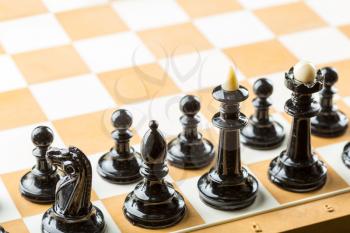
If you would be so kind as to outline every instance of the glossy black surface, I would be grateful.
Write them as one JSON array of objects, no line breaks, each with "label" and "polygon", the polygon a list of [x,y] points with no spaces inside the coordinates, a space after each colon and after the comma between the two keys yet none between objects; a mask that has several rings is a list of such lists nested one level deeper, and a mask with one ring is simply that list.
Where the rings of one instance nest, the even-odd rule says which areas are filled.
[{"label": "glossy black surface", "polygon": [[342,111],[338,110],[337,106],[333,102],[333,97],[336,92],[334,85],[338,79],[338,75],[335,69],[330,67],[326,67],[322,69],[325,78],[324,83],[324,87],[320,93],[320,99],[321,109],[317,116],[313,117],[311,120],[311,130],[312,134],[322,137],[335,137],[343,135],[345,133],[348,126],[348,119],[346,115]]},{"label": "glossy black surface", "polygon": [[33,143],[36,147],[34,148],[32,153],[36,160],[36,165],[27,173],[21,178],[20,185],[20,191],[23,197],[30,201],[37,203],[50,203],[54,202],[55,198],[55,193],[56,183],[60,178],[56,171],[56,168],[48,163],[46,159],[46,153],[48,149],[52,143],[54,138],[52,130],[48,127],[44,126],[37,126],[32,132],[31,138]]},{"label": "glossy black surface", "polygon": [[119,109],[114,112],[111,119],[113,126],[117,129],[112,132],[112,137],[116,142],[114,147],[108,152],[101,157],[98,162],[97,171],[100,176],[106,180],[112,183],[124,184],[136,182],[142,178],[139,172],[140,164],[139,157],[140,155],[130,146],[129,142],[132,136],[132,132],[128,129],[132,126],[132,116],[130,112],[123,109]]},{"label": "glossy black surface", "polygon": [[255,107],[255,111],[254,115],[250,116],[248,123],[241,131],[241,142],[247,146],[257,149],[265,150],[274,148],[279,146],[283,141],[285,134],[283,126],[279,123],[275,121],[270,117],[269,112],[269,107],[271,106],[271,102],[269,96],[271,96],[273,89],[272,83],[266,78],[263,78],[256,80],[253,86],[253,90],[257,97],[253,99],[253,106]]},{"label": "glossy black surface", "polygon": [[286,112],[293,117],[293,120],[286,150],[282,151],[280,155],[271,161],[268,172],[270,180],[281,188],[295,192],[308,192],[320,188],[325,184],[327,177],[327,169],[324,163],[317,158],[312,151],[311,146],[311,141],[310,118],[316,115],[320,108],[318,103],[313,99],[312,94],[317,92],[322,89],[323,81],[323,75],[319,70],[316,79],[314,83],[310,85],[305,85],[294,79],[293,68],[286,74],[285,81],[286,86],[292,91],[292,98],[287,101],[285,107]]},{"label": "glossy black surface", "polygon": [[0,233],[8,233],[1,225],[0,227]]},{"label": "glossy black surface", "polygon": [[167,159],[170,164],[177,167],[187,169],[194,169],[201,168],[208,165],[214,158],[215,152],[213,144],[208,140],[202,137],[202,134],[197,131],[197,127],[200,121],[199,116],[196,116],[200,109],[200,103],[198,98],[194,96],[190,95],[185,95],[180,101],[180,109],[184,115],[179,119],[183,126],[183,131],[175,138],[168,143],[168,152]]},{"label": "glossy black surface", "polygon": [[92,179],[92,170],[90,162],[84,153],[75,147],[69,147],[69,149],[65,149],[51,148],[47,153],[47,158],[50,163],[58,167],[64,175],[57,184],[55,199],[55,203],[49,210],[44,213],[42,220],[42,232],[47,233],[101,233],[105,231],[105,223],[103,213],[90,202]]},{"label": "glossy black surface", "polygon": [[342,159],[345,165],[349,168],[350,168],[350,143],[347,143],[344,147],[342,154]]},{"label": "glossy black surface", "polygon": [[214,208],[224,210],[232,210],[245,208],[253,203],[256,198],[258,187],[258,181],[241,166],[240,141],[240,137],[239,130],[243,128],[247,123],[247,119],[243,114],[239,112],[239,103],[248,98],[248,92],[244,87],[240,87],[237,91],[229,92],[224,91],[220,85],[213,90],[213,97],[217,100],[221,102],[220,112],[215,114],[212,120],[213,124],[220,129],[219,137],[218,154],[216,164],[209,172],[200,177],[197,184],[201,200],[206,204]]},{"label": "glossy black surface", "polygon": [[150,129],[143,138],[141,146],[141,153],[143,161],[140,171],[144,179],[136,185],[135,189],[130,193],[127,196],[124,203],[123,210],[125,216],[132,224],[146,228],[163,228],[171,226],[181,221],[186,213],[186,206],[183,197],[174,188],[171,184],[164,180],[164,178],[168,172],[168,168],[165,162],[167,150],[166,147],[166,143],[162,134],[158,129],[158,125],[156,121],[150,121]]}]

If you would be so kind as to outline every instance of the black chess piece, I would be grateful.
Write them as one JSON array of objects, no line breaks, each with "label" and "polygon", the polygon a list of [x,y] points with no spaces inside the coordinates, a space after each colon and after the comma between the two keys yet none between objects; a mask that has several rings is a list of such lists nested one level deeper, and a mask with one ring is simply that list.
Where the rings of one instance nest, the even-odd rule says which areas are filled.
[{"label": "black chess piece", "polygon": [[0,227],[0,233],[8,233],[1,225]]},{"label": "black chess piece", "polygon": [[114,112],[111,119],[113,126],[117,129],[112,132],[112,136],[116,143],[114,147],[110,149],[110,151],[103,155],[99,160],[97,168],[97,171],[100,176],[109,182],[121,184],[134,183],[142,178],[139,171],[140,165],[139,157],[141,156],[136,152],[133,147],[130,147],[129,142],[132,135],[131,131],[129,129],[132,123],[132,114],[128,111],[123,109],[119,109]]},{"label": "black chess piece", "polygon": [[215,153],[214,147],[212,143],[208,140],[202,137],[202,134],[197,131],[197,126],[201,119],[197,115],[200,109],[200,102],[198,98],[192,95],[185,95],[180,101],[180,110],[185,114],[179,119],[183,126],[183,131],[175,139],[171,140],[168,144],[168,154],[167,159],[170,164],[177,167],[187,169],[194,169],[201,168],[206,166],[213,160]]},{"label": "black chess piece", "polygon": [[54,205],[44,213],[42,220],[42,233],[103,233],[105,230],[105,223],[103,213],[90,202],[92,179],[92,170],[90,162],[84,153],[75,147],[69,147],[69,149],[65,149],[51,148],[47,153],[47,158],[50,163],[60,168],[64,175],[57,185]]},{"label": "black chess piece", "polygon": [[327,169],[324,163],[317,158],[312,151],[311,146],[311,141],[310,118],[318,114],[320,107],[318,103],[313,99],[312,94],[321,90],[323,85],[323,74],[319,70],[313,83],[307,84],[302,83],[295,79],[293,69],[292,67],[285,76],[285,86],[292,91],[292,98],[288,100],[285,105],[286,112],[293,117],[293,119],[287,149],[282,151],[280,155],[271,161],[268,172],[270,180],[281,188],[295,192],[307,192],[321,188],[325,184],[327,177]]},{"label": "black chess piece", "polygon": [[44,126],[38,126],[32,131],[31,138],[33,143],[36,147],[34,148],[32,153],[36,160],[36,165],[27,173],[21,178],[20,185],[20,191],[23,197],[30,201],[37,203],[52,203],[55,199],[55,192],[56,184],[60,178],[56,171],[56,168],[47,162],[46,157],[46,153],[48,149],[52,143],[54,138],[52,130],[48,127]]},{"label": "black chess piece", "polygon": [[220,129],[219,138],[218,152],[216,164],[211,170],[200,177],[197,184],[201,200],[206,204],[217,209],[228,210],[242,209],[252,204],[256,198],[258,187],[258,182],[246,169],[241,166],[240,141],[240,135],[239,131],[247,124],[247,117],[239,111],[239,103],[247,99],[248,95],[247,89],[241,86],[235,91],[226,91],[220,85],[213,89],[213,96],[217,101],[221,102],[220,112],[216,113],[213,117],[212,121],[214,125]]},{"label": "black chess piece", "polygon": [[350,142],[348,143],[344,146],[344,147],[342,155],[342,159],[345,165],[349,168],[350,168]]},{"label": "black chess piece", "polygon": [[241,142],[247,146],[257,149],[271,149],[279,146],[283,141],[285,134],[283,126],[279,123],[270,118],[269,111],[269,107],[271,106],[271,102],[269,96],[273,93],[273,88],[272,84],[269,80],[265,78],[260,79],[256,80],[253,86],[253,90],[257,97],[253,101],[253,106],[255,107],[255,111],[254,115],[250,116],[248,124],[241,131]]},{"label": "black chess piece", "polygon": [[312,134],[317,136],[324,137],[335,137],[343,135],[345,133],[348,126],[348,119],[346,115],[338,109],[336,105],[333,104],[333,95],[336,94],[336,90],[334,86],[338,79],[338,75],[335,69],[330,67],[326,67],[321,70],[324,75],[324,86],[320,93],[320,99],[321,109],[317,116],[313,117],[311,120],[311,130]]},{"label": "black chess piece", "polygon": [[135,190],[128,194],[125,200],[123,208],[124,214],[131,223],[138,226],[151,229],[168,227],[174,225],[182,220],[186,212],[186,206],[183,197],[174,189],[173,185],[167,182],[164,178],[168,172],[168,168],[165,162],[167,152],[166,143],[163,135],[158,129],[158,123],[155,121],[151,121],[149,125],[150,130],[144,135],[141,146],[141,153],[143,161],[140,171],[144,179],[136,185]]}]

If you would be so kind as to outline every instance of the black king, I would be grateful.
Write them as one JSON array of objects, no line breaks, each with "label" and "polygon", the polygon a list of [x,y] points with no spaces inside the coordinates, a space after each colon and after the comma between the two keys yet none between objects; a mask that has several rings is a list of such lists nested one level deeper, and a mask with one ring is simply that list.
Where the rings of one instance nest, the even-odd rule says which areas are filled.
[{"label": "black king", "polygon": [[268,172],[270,180],[281,188],[295,192],[308,192],[320,188],[325,184],[327,176],[327,169],[323,162],[318,159],[314,154],[311,147],[310,126],[310,118],[317,115],[320,109],[319,103],[315,101],[312,94],[322,90],[324,77],[321,71],[318,69],[316,76],[312,82],[308,83],[301,82],[295,78],[295,68],[291,68],[285,76],[285,86],[292,91],[292,97],[286,102],[285,107],[286,113],[292,116],[293,120],[286,150],[282,151],[280,155],[271,161]]},{"label": "black king", "polygon": [[228,88],[220,85],[214,88],[212,95],[217,101],[221,102],[220,112],[216,113],[212,119],[212,123],[220,129],[217,161],[215,166],[207,173],[200,177],[197,184],[199,191],[201,200],[208,205],[218,209],[227,210],[232,210],[244,208],[252,204],[255,200],[258,188],[258,182],[253,176],[249,174],[247,170],[241,166],[240,147],[240,136],[239,131],[247,124],[248,120],[246,116],[240,112],[239,104],[248,98],[248,92],[246,88],[238,85],[236,77],[232,69],[229,81]]}]

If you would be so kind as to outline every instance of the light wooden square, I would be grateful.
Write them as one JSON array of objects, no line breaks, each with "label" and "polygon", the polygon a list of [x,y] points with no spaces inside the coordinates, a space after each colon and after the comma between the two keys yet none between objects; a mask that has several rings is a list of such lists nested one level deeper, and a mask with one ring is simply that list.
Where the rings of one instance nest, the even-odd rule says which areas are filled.
[{"label": "light wooden square", "polygon": [[76,40],[108,34],[115,33],[126,30],[127,28],[123,21],[121,19],[114,11],[111,6],[104,5],[84,8],[74,10],[61,12],[56,15],[58,19],[72,40]]},{"label": "light wooden square", "polygon": [[70,45],[66,45],[64,46],[56,47],[23,53],[13,55],[13,58],[29,84],[36,83],[60,79],[72,76],[83,74],[89,72],[87,67],[75,49]]},{"label": "light wooden square", "polygon": [[142,40],[151,51],[159,58],[169,57],[186,53],[205,50],[212,47],[205,37],[190,23],[185,23],[166,27],[148,30],[142,31],[138,33]]},{"label": "light wooden square", "polygon": [[309,8],[305,3],[301,2],[292,3],[283,5],[266,8],[259,9],[254,12],[272,31],[278,35],[296,32],[296,31],[300,31],[324,26],[327,24],[321,19],[321,17]]},{"label": "light wooden square", "polygon": [[0,106],[2,106],[2,110],[0,113],[0,130],[8,129],[25,125],[37,123],[48,120],[40,108],[37,102],[32,95],[28,89],[24,88],[22,89],[17,89],[17,90],[0,93]]},{"label": "light wooden square", "polygon": [[297,58],[288,51],[281,43],[276,40],[269,40],[261,42],[237,47],[229,48],[225,50],[226,54],[231,58],[240,69],[240,71],[248,77],[253,77],[261,75],[273,73],[281,71],[286,71],[297,62]]},{"label": "light wooden square", "polygon": [[203,17],[215,14],[225,13],[226,12],[240,10],[241,8],[240,4],[235,0],[177,0],[177,1],[188,14],[189,15],[194,18],[201,17]]},{"label": "light wooden square", "polygon": [[19,220],[15,220],[7,222],[1,224],[4,229],[8,232],[21,233],[29,233],[29,232],[25,224],[22,219],[17,219]]},{"label": "light wooden square", "polygon": [[0,0],[0,8],[1,6],[0,15],[0,20],[6,20],[33,15],[42,13],[47,12],[47,9],[41,0],[24,0],[26,1],[20,0]]},{"label": "light wooden square", "polygon": [[164,96],[175,94],[181,92],[179,88],[175,84],[165,71],[157,64],[148,64],[135,67],[102,73],[98,76],[110,94],[114,99],[117,104],[128,104],[146,100],[159,97]]}]

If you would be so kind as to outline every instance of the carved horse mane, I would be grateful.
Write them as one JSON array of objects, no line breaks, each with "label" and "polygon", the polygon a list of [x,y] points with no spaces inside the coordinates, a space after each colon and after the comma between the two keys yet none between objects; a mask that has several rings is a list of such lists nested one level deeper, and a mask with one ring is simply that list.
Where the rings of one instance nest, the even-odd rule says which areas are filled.
[{"label": "carved horse mane", "polygon": [[64,175],[56,186],[56,198],[54,206],[54,211],[58,214],[67,217],[75,217],[88,215],[92,207],[90,199],[91,195],[92,171],[91,164],[84,153],[75,147],[70,147],[66,149],[51,148],[47,153],[47,158],[49,162],[58,167],[62,171]]}]

